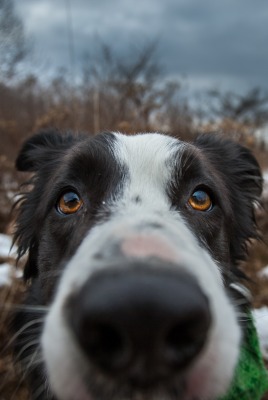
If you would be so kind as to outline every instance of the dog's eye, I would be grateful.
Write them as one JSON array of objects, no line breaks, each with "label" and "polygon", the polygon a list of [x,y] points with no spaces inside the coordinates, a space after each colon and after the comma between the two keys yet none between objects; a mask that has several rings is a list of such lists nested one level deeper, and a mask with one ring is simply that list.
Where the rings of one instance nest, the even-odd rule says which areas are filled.
[{"label": "dog's eye", "polygon": [[199,189],[199,190],[194,191],[190,198],[189,199],[189,204],[194,210],[201,211],[207,211],[211,210],[213,205],[212,202],[211,198],[207,192]]},{"label": "dog's eye", "polygon": [[61,195],[60,199],[58,201],[57,205],[57,209],[60,213],[65,214],[71,214],[75,213],[82,207],[83,203],[82,199],[79,196],[76,192],[72,191],[68,191]]}]

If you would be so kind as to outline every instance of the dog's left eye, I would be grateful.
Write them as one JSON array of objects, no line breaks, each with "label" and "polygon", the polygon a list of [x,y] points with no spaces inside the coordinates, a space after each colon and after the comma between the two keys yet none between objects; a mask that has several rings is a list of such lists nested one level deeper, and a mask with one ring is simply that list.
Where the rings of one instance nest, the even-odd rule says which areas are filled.
[{"label": "dog's left eye", "polygon": [[69,191],[64,193],[63,193],[57,203],[57,209],[60,213],[65,214],[67,215],[76,213],[82,206],[83,202],[79,195],[75,192],[73,191]]},{"label": "dog's left eye", "polygon": [[208,211],[212,209],[213,205],[211,198],[207,192],[203,190],[199,189],[199,190],[194,191],[188,201],[189,205],[195,210],[200,211]]}]

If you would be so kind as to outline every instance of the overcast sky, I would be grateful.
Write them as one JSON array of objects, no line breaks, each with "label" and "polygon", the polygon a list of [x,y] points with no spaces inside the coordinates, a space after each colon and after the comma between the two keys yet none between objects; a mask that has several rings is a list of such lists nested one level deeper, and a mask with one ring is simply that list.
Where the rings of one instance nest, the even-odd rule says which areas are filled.
[{"label": "overcast sky", "polygon": [[34,43],[34,63],[40,63],[40,71],[45,74],[61,66],[70,67],[70,60],[68,46],[68,9],[66,5],[70,3],[75,53],[75,70],[79,72],[82,55],[93,48],[97,36],[105,42],[111,44],[116,51],[123,52],[131,45],[141,46],[154,39],[158,39],[157,57],[169,77],[186,76],[191,89],[208,88],[214,86],[224,90],[233,89],[239,93],[258,85],[268,91],[268,0],[123,0],[14,0],[16,10],[23,20],[26,31],[32,38]]}]

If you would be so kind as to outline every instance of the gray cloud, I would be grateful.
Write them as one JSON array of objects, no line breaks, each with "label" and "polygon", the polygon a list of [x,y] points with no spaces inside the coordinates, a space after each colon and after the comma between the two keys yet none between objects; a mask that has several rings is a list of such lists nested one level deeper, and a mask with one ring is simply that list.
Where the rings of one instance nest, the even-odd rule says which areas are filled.
[{"label": "gray cloud", "polygon": [[[190,86],[197,87],[219,85],[227,89],[244,90],[257,85],[268,90],[268,2],[264,0],[253,1],[249,0],[227,0],[223,1],[207,0],[162,0],[135,0],[102,0],[98,1],[74,0],[71,3],[77,70],[83,53],[93,48],[97,35],[104,41],[111,44],[119,52],[124,52],[130,43],[140,45],[156,38],[159,40],[157,55],[167,74],[171,76],[187,75]],[[47,60],[50,69],[69,65],[66,5],[65,0],[15,0],[16,9],[23,19],[27,32],[34,38],[36,51],[40,58]]]}]

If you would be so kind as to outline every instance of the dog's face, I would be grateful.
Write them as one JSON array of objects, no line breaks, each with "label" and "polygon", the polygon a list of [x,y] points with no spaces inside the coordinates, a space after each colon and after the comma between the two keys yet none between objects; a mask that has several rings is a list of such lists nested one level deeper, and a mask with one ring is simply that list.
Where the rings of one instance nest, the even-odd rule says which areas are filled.
[{"label": "dog's face", "polygon": [[[238,145],[210,135],[202,136],[192,145],[161,134],[145,134],[132,136],[110,133],[91,138],[44,132],[26,142],[17,160],[18,170],[35,172],[32,190],[21,199],[16,238],[19,243],[20,255],[29,250],[28,262],[25,267],[25,277],[32,280],[28,303],[49,308],[43,324],[34,333],[34,348],[29,355],[43,360],[44,364],[35,368],[33,374],[38,376],[39,399],[48,399],[51,392],[59,400],[214,400],[225,393],[230,384],[239,355],[242,336],[242,329],[239,323],[239,309],[232,295],[232,288],[239,279],[236,273],[236,263],[245,257],[246,241],[255,236],[253,206],[261,191],[261,179],[258,164],[249,151]],[[17,346],[23,359],[23,341],[33,341],[33,334],[24,329]],[[24,318],[20,315],[19,324],[35,322],[32,314]]]}]

